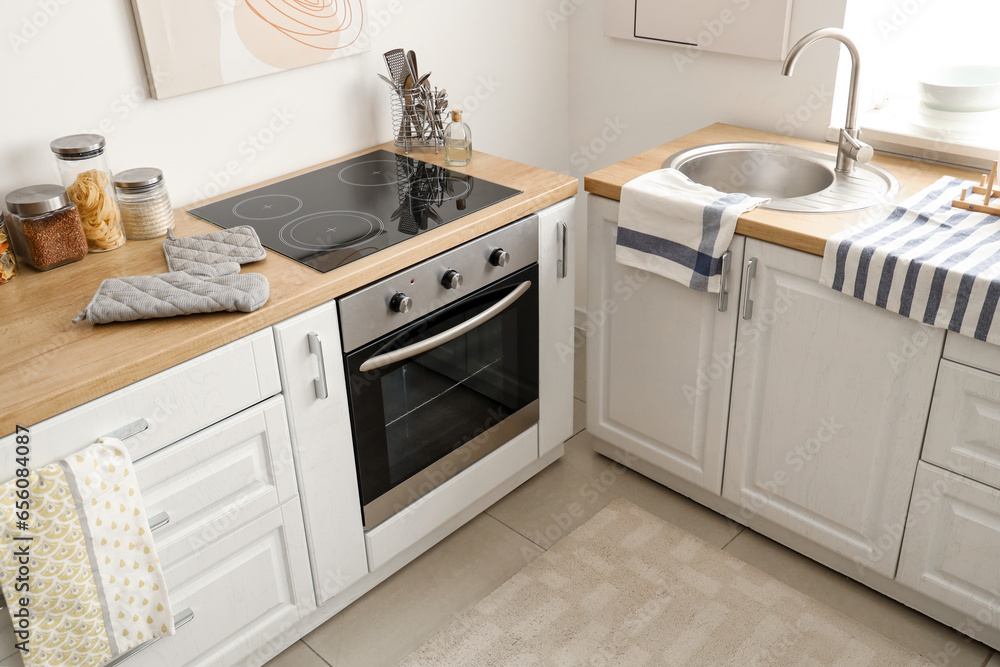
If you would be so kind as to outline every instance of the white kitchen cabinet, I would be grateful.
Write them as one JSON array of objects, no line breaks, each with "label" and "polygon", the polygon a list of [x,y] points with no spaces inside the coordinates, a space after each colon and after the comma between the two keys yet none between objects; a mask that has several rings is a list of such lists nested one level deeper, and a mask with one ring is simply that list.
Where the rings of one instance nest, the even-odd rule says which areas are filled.
[{"label": "white kitchen cabinet", "polygon": [[740,505],[747,521],[756,514],[887,576],[894,576],[913,480],[945,333],[859,301],[818,283],[822,258],[748,238],[744,265],[756,263],[756,277],[743,280],[723,496]]},{"label": "white kitchen cabinet", "polygon": [[539,211],[539,310],[540,320],[539,353],[539,385],[540,409],[538,431],[539,456],[543,456],[572,436],[573,414],[574,330],[574,285],[575,277],[573,220],[575,199],[569,199]]},{"label": "white kitchen cabinet", "polygon": [[239,664],[260,665],[276,653],[268,643],[280,644],[285,638],[282,634],[298,621],[311,598],[308,562],[300,508],[296,501],[284,504],[183,559],[163,567],[175,619],[188,609],[194,613],[193,620],[178,628],[175,635],[159,640],[123,664],[151,667],[228,667]]},{"label": "white kitchen cabinet", "polygon": [[899,582],[967,614],[971,622],[1000,629],[1000,568],[996,565],[1000,550],[1000,491],[922,462],[917,471],[905,536],[896,577]]},{"label": "white kitchen cabinet", "polygon": [[332,301],[273,326],[282,384],[286,400],[301,502],[304,516],[317,603],[322,604],[349,585],[367,574],[368,570],[339,325],[336,303]]},{"label": "white kitchen cabinet", "polygon": [[619,203],[591,195],[588,201],[588,253],[589,281],[587,419],[589,431],[632,456],[717,494],[721,491],[737,313],[743,237],[733,239],[726,303],[721,295],[695,291],[675,281],[617,264],[614,257]]},{"label": "white kitchen cabinet", "polygon": [[922,460],[1000,489],[1000,376],[942,359],[935,386],[934,397],[923,448]]},{"label": "white kitchen cabinet", "polygon": [[145,508],[154,532],[158,555],[162,565],[166,566],[204,547],[245,522],[290,501],[297,502],[297,490],[283,399],[280,394],[138,461],[135,466]]}]

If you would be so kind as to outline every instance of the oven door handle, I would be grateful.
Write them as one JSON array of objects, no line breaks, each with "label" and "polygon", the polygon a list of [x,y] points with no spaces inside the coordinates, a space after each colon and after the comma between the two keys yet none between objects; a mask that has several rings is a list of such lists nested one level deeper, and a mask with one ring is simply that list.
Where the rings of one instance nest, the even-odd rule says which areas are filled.
[{"label": "oven door handle", "polygon": [[446,331],[411,345],[380,355],[371,358],[360,365],[360,372],[365,372],[386,366],[426,352],[462,336],[483,324],[501,313],[508,308],[531,287],[531,281],[526,281],[519,284],[511,293],[489,308],[463,323]]}]

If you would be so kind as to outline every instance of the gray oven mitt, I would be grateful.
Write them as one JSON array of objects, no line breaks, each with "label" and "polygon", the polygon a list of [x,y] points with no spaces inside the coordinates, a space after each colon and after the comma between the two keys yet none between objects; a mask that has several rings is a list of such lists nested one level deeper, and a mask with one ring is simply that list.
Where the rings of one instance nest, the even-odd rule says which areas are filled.
[{"label": "gray oven mitt", "polygon": [[95,324],[175,316],[188,314],[225,311],[253,312],[269,299],[269,284],[265,275],[253,273],[240,274],[240,264],[263,259],[266,253],[255,231],[248,226],[177,239],[170,231],[163,245],[170,272],[156,275],[105,279],[88,306],[72,321],[76,323],[87,320]]},{"label": "gray oven mitt", "polygon": [[200,273],[204,267],[229,262],[235,262],[242,264],[263,260],[267,255],[255,230],[248,226],[241,226],[189,237],[177,238],[172,230],[168,231],[163,247],[169,271],[184,271]]}]

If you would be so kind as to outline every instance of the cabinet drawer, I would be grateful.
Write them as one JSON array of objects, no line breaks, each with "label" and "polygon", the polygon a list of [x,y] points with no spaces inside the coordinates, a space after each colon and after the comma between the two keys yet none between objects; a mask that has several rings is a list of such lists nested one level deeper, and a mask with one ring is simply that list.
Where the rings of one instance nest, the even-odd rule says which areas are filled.
[{"label": "cabinet drawer", "polygon": [[144,458],[135,465],[148,517],[154,526],[157,518],[169,517],[169,522],[154,531],[160,562],[167,565],[208,544],[247,520],[257,516],[296,496],[295,477],[283,399],[280,394]]},{"label": "cabinet drawer", "polygon": [[272,511],[194,554],[164,568],[174,615],[190,608],[194,613],[194,619],[177,630],[177,634],[154,643],[124,665],[147,667],[230,667],[259,651],[261,664],[276,653],[267,645],[309,610],[312,594],[300,508],[296,500]]},{"label": "cabinet drawer", "polygon": [[1000,629],[1000,570],[997,566],[997,556],[1000,552],[1000,491],[921,462],[918,467],[896,579],[901,583],[991,626]]},{"label": "cabinet drawer", "polygon": [[943,360],[940,365],[922,455],[922,460],[1000,489],[1000,375],[996,375]]},{"label": "cabinet drawer", "polygon": [[[136,460],[279,392],[280,384],[272,333],[268,328],[44,421],[31,428],[31,467],[40,467],[70,455],[92,443],[97,438],[144,418],[149,428],[126,441],[130,455]],[[10,479],[16,470],[14,436],[10,435],[0,440],[0,479]]]},{"label": "cabinet drawer", "polygon": [[946,359],[991,372],[1000,374],[1000,346],[992,344],[948,331],[943,356]]}]

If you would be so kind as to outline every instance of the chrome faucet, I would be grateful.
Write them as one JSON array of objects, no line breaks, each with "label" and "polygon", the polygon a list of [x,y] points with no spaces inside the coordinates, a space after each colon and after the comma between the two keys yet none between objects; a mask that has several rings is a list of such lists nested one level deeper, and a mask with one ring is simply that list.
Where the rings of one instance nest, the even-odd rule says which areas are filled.
[{"label": "chrome faucet", "polygon": [[860,130],[857,125],[857,108],[860,72],[860,55],[854,42],[839,28],[823,28],[809,33],[792,46],[783,63],[781,73],[785,76],[791,76],[796,61],[803,50],[820,39],[829,38],[839,41],[847,47],[852,59],[851,77],[845,126],[841,130],[839,137],[838,150],[836,162],[836,172],[847,175],[852,174],[856,163],[868,163],[874,155],[873,147],[859,140]]}]

